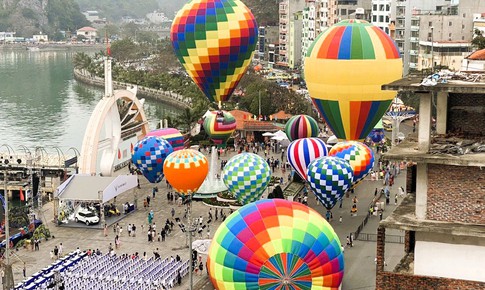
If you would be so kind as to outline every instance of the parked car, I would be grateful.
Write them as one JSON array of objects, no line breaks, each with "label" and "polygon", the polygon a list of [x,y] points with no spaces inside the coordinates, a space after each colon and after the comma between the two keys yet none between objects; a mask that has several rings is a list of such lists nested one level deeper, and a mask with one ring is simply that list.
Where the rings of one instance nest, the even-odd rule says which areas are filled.
[{"label": "parked car", "polygon": [[95,224],[99,223],[99,218],[97,214],[95,212],[83,209],[80,209],[75,216],[75,221],[78,222],[82,222],[86,224],[87,225]]}]

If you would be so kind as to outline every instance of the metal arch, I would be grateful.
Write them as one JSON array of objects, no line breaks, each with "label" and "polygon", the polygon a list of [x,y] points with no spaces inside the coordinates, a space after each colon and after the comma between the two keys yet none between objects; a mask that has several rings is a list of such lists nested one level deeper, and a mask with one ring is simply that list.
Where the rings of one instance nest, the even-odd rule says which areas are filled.
[{"label": "metal arch", "polygon": [[1,146],[0,144],[0,148],[4,147],[7,148],[8,152],[9,155],[12,156],[11,150],[15,155],[15,151],[10,145],[6,144],[2,144]]},{"label": "metal arch", "polygon": [[35,152],[34,161],[38,161],[36,160],[37,158],[37,152],[40,151],[40,161],[44,161],[44,156],[43,152],[44,153],[48,156],[48,153],[44,147],[40,146],[36,146],[35,148]]},{"label": "metal arch", "polygon": [[30,148],[29,150],[26,146],[22,145],[19,145],[18,147],[23,150],[24,150],[25,153],[31,154]]},{"label": "metal arch", "polygon": [[66,159],[63,151],[57,146],[53,146],[54,150],[55,148],[58,154],[58,165],[60,169],[61,167],[61,160],[60,156],[62,155],[63,159],[64,162]]},{"label": "metal arch", "polygon": [[67,151],[68,153],[71,149],[73,151],[76,157],[80,155],[80,153],[77,148],[73,147],[70,147]]}]

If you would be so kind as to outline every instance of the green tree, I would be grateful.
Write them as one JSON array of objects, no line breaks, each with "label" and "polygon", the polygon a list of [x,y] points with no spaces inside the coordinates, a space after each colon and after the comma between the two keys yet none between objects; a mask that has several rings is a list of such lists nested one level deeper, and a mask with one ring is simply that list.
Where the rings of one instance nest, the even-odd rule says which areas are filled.
[{"label": "green tree", "polygon": [[482,31],[475,29],[474,33],[476,36],[472,39],[471,43],[477,50],[484,49],[485,47],[485,35],[484,37]]},{"label": "green tree", "polygon": [[120,62],[123,63],[129,60],[133,60],[137,58],[139,50],[138,51],[138,46],[134,43],[132,39],[128,38],[125,38],[125,39],[113,42],[111,45],[111,56],[116,59]]}]

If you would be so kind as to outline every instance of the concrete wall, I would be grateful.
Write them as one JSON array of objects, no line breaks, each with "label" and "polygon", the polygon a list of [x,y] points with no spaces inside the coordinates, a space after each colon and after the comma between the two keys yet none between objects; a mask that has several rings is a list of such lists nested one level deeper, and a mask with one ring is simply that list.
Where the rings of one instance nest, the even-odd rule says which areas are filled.
[{"label": "concrete wall", "polygon": [[427,219],[441,221],[470,223],[477,224],[485,224],[485,206],[483,199],[485,195],[485,168],[473,167],[452,166],[429,164],[428,173]]},{"label": "concrete wall", "polygon": [[456,131],[465,133],[467,135],[478,135],[485,136],[485,126],[476,124],[485,124],[485,97],[480,94],[451,94],[450,92],[448,100],[448,113],[447,124],[448,132],[454,132]]},{"label": "concrete wall", "polygon": [[414,275],[434,276],[485,282],[485,277],[484,273],[485,265],[485,242],[483,239],[471,237],[459,237],[450,235],[424,233],[416,232],[416,242],[414,254]]}]

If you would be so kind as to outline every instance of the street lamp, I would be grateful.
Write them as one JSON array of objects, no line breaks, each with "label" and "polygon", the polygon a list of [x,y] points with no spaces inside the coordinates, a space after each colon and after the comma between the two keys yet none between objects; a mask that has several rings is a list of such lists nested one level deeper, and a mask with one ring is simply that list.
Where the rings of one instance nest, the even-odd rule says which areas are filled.
[{"label": "street lamp", "polygon": [[430,27],[431,31],[431,73],[434,73],[434,27],[432,26]]},{"label": "street lamp", "polygon": [[[192,238],[194,233],[197,229],[197,222],[195,222],[195,221],[191,223],[191,209],[190,205],[191,201],[191,197],[189,195],[189,199],[187,202],[187,220],[188,226],[182,223],[180,219],[176,217],[176,221],[182,232],[186,234],[188,237],[189,259],[189,278],[190,282],[189,286],[189,290],[193,290],[193,267],[192,269],[193,264],[192,251],[193,251],[192,246]],[[197,265],[194,266],[197,267]],[[186,241],[187,243],[187,238]]]},{"label": "street lamp", "polygon": [[[3,159],[4,169],[4,200],[5,222],[5,257],[4,278],[3,289],[12,289],[14,286],[13,274],[12,270],[12,266],[10,263],[10,246],[9,223],[9,218],[8,195],[7,191],[8,175],[8,169],[10,162],[8,158]],[[10,160],[12,157],[10,155]]]}]

